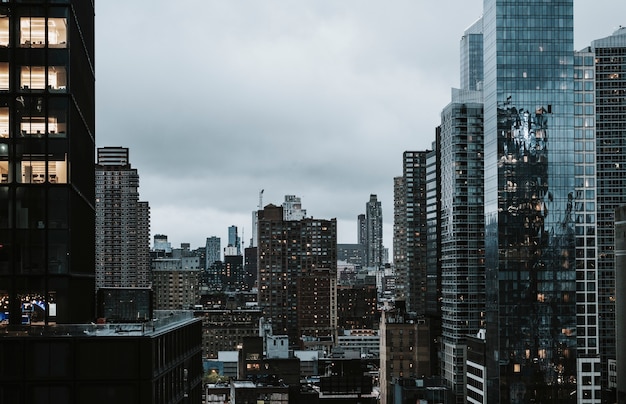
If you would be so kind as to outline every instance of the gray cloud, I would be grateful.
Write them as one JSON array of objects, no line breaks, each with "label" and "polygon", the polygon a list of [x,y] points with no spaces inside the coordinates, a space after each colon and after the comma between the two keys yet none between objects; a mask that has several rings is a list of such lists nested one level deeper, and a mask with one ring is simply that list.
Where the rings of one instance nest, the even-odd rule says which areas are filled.
[{"label": "gray cloud", "polygon": [[[166,233],[174,244],[191,241],[193,248],[202,245],[207,236],[216,235],[226,239],[226,227],[233,224],[251,231],[251,211],[257,208],[259,189],[265,189],[264,203],[281,204],[284,194],[299,194],[310,216],[339,219],[339,241],[356,242],[356,216],[363,212],[370,193],[378,194],[385,211],[385,245],[391,248],[393,177],[401,174],[401,152],[430,148],[441,109],[447,104],[451,87],[458,85],[458,41],[464,29],[481,16],[481,0],[457,0],[434,2],[399,0],[395,2],[310,0],[291,2],[283,0],[249,1],[152,0],[149,7],[137,0],[107,0],[96,2],[97,146],[129,146],[132,163],[140,171],[142,199],[150,201],[153,233]],[[584,47],[593,39],[609,35],[626,13],[626,5],[616,5],[614,0],[576,1],[576,48]]]}]

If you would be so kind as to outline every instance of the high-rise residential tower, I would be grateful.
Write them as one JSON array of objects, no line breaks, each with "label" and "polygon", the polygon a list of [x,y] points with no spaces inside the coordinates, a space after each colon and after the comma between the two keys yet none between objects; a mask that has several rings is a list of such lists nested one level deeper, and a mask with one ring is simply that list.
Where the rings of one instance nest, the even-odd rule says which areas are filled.
[{"label": "high-rise residential tower", "polygon": [[406,300],[409,290],[407,278],[408,277],[407,248],[406,236],[407,226],[406,188],[405,183],[405,179],[402,175],[394,178],[394,211],[393,234],[393,260],[396,277],[395,300]]},{"label": "high-rise residential tower", "polygon": [[626,315],[626,290],[626,205],[617,208],[615,214],[615,261],[616,311],[615,315],[616,331],[616,347],[621,348],[616,351],[616,360],[617,374],[614,382],[614,386],[617,390],[617,403],[622,403],[626,402],[626,348]]},{"label": "high-rise residential tower", "polygon": [[3,1],[0,6],[0,282],[0,313],[9,325],[63,323],[92,321],[95,315],[94,282],[95,197],[94,192],[95,113],[94,100],[94,2],[67,0],[63,1],[40,1],[41,5],[12,1]]},{"label": "high-rise residential tower", "polygon": [[[582,96],[595,101],[595,122],[592,117],[584,116],[578,120],[586,140],[595,123],[595,134],[597,189],[597,290],[599,345],[603,372],[602,377],[602,386],[605,390],[608,386],[607,368],[609,360],[616,360],[615,315],[615,275],[614,234],[615,208],[626,204],[626,174],[626,101],[626,27],[621,27],[608,37],[593,41],[590,50],[593,56],[587,59],[593,63],[596,69],[586,62],[581,72],[584,79],[595,78],[595,83],[583,79],[588,88],[596,91],[588,91]],[[587,102],[584,107],[594,104]],[[590,87],[595,84],[595,88]]]},{"label": "high-rise residential tower", "polygon": [[283,207],[270,204],[258,212],[258,304],[272,324],[274,335],[288,335],[290,346],[298,346],[301,338],[325,338],[331,340],[336,337],[337,319],[337,231],[336,220],[305,218],[298,221],[287,221],[283,219]]},{"label": "high-rise residential tower", "polygon": [[429,151],[405,151],[403,155],[403,176],[394,179],[394,259],[397,277],[396,295],[404,300],[406,305],[406,311],[421,317],[425,316],[426,282],[427,278],[426,261],[427,235],[426,206],[426,157]]},{"label": "high-rise residential tower", "polygon": [[206,264],[205,268],[209,268],[213,263],[217,261],[221,261],[221,243],[220,238],[215,236],[211,236],[206,239]]},{"label": "high-rise residential tower", "polygon": [[118,147],[106,147],[97,149],[96,185],[96,288],[107,287],[149,287],[151,283],[150,279],[149,232],[149,207],[147,203],[139,201],[139,176],[137,170],[131,167],[128,148]]},{"label": "high-rise residential tower", "polygon": [[377,195],[372,194],[369,201],[366,203],[365,224],[365,248],[366,266],[380,268],[384,263],[383,238],[383,223],[381,202],[377,200]]},{"label": "high-rise residential tower", "polygon": [[514,0],[485,0],[483,13],[485,182],[486,260],[487,389],[489,403],[544,401],[575,402],[576,378],[576,290],[574,202],[574,131],[573,0],[550,2],[531,0],[522,5]]},{"label": "high-rise residential tower", "polygon": [[600,403],[602,394],[601,383],[602,370],[598,329],[600,322],[598,316],[598,249],[597,206],[598,191],[596,177],[595,106],[594,76],[593,72],[594,56],[589,48],[575,53],[574,60],[574,110],[575,114],[574,125],[575,149],[575,200],[574,204],[576,240],[577,318],[577,379],[581,381],[577,386],[577,396],[580,403]]},{"label": "high-rise residential tower", "polygon": [[[441,262],[441,339],[441,362],[442,375],[454,392],[458,402],[464,402],[465,376],[463,371],[467,336],[475,334],[484,326],[485,294],[483,186],[483,107],[481,102],[457,96],[441,113],[441,135],[437,146],[441,160],[440,182],[441,186],[440,234]],[[482,94],[475,94],[477,99]]]}]

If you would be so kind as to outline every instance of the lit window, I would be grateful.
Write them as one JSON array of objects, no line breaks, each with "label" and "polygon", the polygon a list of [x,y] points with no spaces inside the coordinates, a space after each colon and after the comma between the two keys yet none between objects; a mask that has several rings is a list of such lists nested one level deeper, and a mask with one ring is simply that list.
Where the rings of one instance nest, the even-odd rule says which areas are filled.
[{"label": "lit window", "polygon": [[8,138],[9,136],[9,108],[7,107],[0,107],[0,138]]},{"label": "lit window", "polygon": [[45,17],[20,17],[20,45],[24,47],[45,47]]},{"label": "lit window", "polygon": [[65,18],[48,18],[48,41],[49,47],[61,48],[65,48],[67,45],[67,23]]},{"label": "lit window", "polygon": [[[25,90],[42,90],[46,89],[46,68],[42,66],[23,66],[21,70],[21,78],[20,87]],[[66,70],[64,66],[49,66],[47,73],[47,87],[49,91],[58,92],[65,92],[67,83]]]},{"label": "lit window", "polygon": [[[22,17],[20,20],[20,45],[23,47],[44,47],[46,43],[51,47],[58,48],[65,48],[67,45],[67,23],[65,18],[48,18],[47,25],[44,17]],[[2,25],[0,25],[0,46],[2,43]],[[7,45],[8,43],[8,22],[7,24]],[[46,25],[48,38],[46,42]]]},{"label": "lit window", "polygon": [[17,176],[22,183],[31,183],[38,184],[46,182],[53,183],[67,183],[67,160],[66,155],[57,156],[50,154],[46,163],[43,155],[24,155],[21,163],[19,167],[20,171]]},{"label": "lit window", "polygon": [[7,63],[0,63],[0,90],[8,91],[9,89],[9,64]]},{"label": "lit window", "polygon": [[0,47],[7,47],[9,44],[9,20],[8,16],[4,15],[0,15]]}]

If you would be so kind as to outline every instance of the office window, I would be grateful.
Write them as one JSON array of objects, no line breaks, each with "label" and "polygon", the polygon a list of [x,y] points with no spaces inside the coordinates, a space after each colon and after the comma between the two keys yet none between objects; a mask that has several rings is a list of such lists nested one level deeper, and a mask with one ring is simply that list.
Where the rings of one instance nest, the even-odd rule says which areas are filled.
[{"label": "office window", "polygon": [[9,89],[9,63],[0,62],[0,91],[8,91]]},{"label": "office window", "polygon": [[20,46],[25,47],[44,47],[46,42],[45,39],[45,27],[46,25],[44,17],[20,17]]},{"label": "office window", "polygon": [[5,15],[1,10],[0,12],[0,47],[7,47],[9,44],[9,19],[7,15]]},{"label": "office window", "polygon": [[67,183],[67,155],[63,153],[49,153],[46,161],[45,155],[41,154],[26,154],[22,156],[22,160],[18,165],[18,171],[16,177],[19,182],[34,184],[41,184],[47,182],[54,184],[57,183]]},{"label": "office window", "polygon": [[67,47],[67,22],[65,18],[48,18],[48,41],[49,47],[59,48],[63,48]]},{"label": "office window", "polygon": [[[66,18],[48,18],[47,23],[45,17],[20,17],[20,47],[43,47],[47,44],[52,48],[65,48],[67,45],[67,23]],[[0,45],[2,35],[0,30]]]},{"label": "office window", "polygon": [[9,108],[7,107],[0,107],[0,138],[8,138],[9,136]]},{"label": "office window", "polygon": [[[22,66],[21,73],[20,87],[24,90],[46,90],[46,68],[43,66]],[[49,66],[47,69],[47,87],[49,91],[56,92],[66,92],[67,81],[66,70],[64,66]]]}]

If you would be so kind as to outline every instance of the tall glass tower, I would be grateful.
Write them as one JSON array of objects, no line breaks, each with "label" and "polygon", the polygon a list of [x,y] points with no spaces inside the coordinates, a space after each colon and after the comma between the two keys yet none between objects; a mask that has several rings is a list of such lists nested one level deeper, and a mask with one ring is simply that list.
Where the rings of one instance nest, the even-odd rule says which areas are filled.
[{"label": "tall glass tower", "polygon": [[483,21],[484,59],[486,274],[487,372],[488,402],[493,403],[544,402],[576,402],[576,353],[576,292],[574,203],[575,199],[574,170],[573,0],[537,1],[485,0]]},{"label": "tall glass tower", "polygon": [[90,322],[94,317],[94,242],[95,234],[94,185],[95,115],[94,100],[94,7],[92,1],[69,0],[5,1],[0,4],[0,309],[1,323],[13,325]]}]

